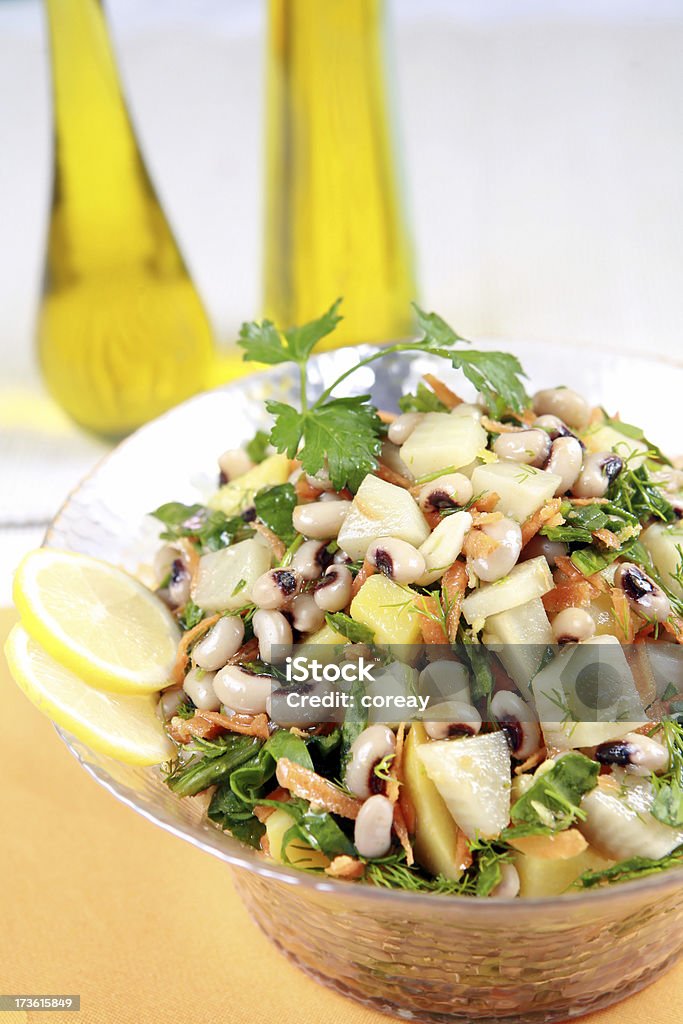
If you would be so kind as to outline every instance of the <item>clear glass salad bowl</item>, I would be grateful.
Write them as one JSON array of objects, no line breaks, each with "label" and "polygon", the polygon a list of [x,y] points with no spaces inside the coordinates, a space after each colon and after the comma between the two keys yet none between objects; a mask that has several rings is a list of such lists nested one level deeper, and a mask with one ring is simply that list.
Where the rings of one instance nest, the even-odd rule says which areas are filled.
[{"label": "clear glass salad bowl", "polygon": [[[568,1019],[617,1001],[648,984],[675,962],[683,950],[683,869],[598,891],[538,900],[481,900],[395,891],[328,879],[271,863],[204,820],[198,800],[180,800],[167,789],[158,770],[128,767],[95,753],[63,733],[63,739],[90,775],[114,796],[157,825],[224,861],[234,872],[234,881],[254,920],[285,955],[319,981],[371,1007],[408,1019],[435,1022],[471,1021],[548,1022]],[[216,487],[216,458],[225,448],[237,446],[265,424],[264,397],[295,401],[296,381],[288,367],[279,367],[185,402],[123,441],[72,493],[48,530],[46,544],[98,556],[133,571],[151,559],[159,527],[145,514],[167,500],[198,501]],[[529,388],[566,384],[645,428],[653,441],[675,454],[683,367],[646,358],[572,346],[512,343],[494,346],[516,352],[530,376]],[[403,391],[414,388],[421,374],[431,369],[443,376],[443,362],[420,356],[390,356],[352,376],[348,393],[371,392],[378,407],[392,409]],[[311,360],[310,379],[314,392],[370,351],[355,347],[327,353]],[[463,396],[469,390],[453,371],[455,386]]]}]

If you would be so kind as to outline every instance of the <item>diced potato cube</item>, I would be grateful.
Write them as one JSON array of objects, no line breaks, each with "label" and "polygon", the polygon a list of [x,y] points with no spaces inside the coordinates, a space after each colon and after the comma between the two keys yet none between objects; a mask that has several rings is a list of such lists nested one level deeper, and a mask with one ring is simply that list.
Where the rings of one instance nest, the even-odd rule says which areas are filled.
[{"label": "diced potato cube", "polygon": [[552,661],[537,674],[533,681],[533,692],[537,710],[547,746],[562,750],[595,746],[620,737],[644,724],[647,720],[632,674],[621,645],[616,637],[605,635],[563,648]]},{"label": "diced potato cube", "polygon": [[222,512],[227,515],[235,515],[251,505],[256,493],[263,488],[286,483],[290,472],[290,461],[285,454],[274,454],[245,473],[224,485],[211,497],[208,503],[209,507]]},{"label": "diced potato cube", "polygon": [[[282,842],[286,833],[294,823],[292,816],[283,809],[276,809],[266,820],[266,834],[269,846],[269,856],[278,863],[285,863],[282,848]],[[301,839],[289,840],[286,851],[288,863],[305,869],[312,868],[323,868],[329,865],[329,858],[321,852],[315,850]]]},{"label": "diced potato cube", "polygon": [[609,867],[613,862],[605,859],[590,847],[572,858],[550,860],[520,853],[514,854],[513,861],[520,879],[520,898],[536,898],[560,895],[567,891],[574,881],[586,871],[602,871]]},{"label": "diced potato cube", "polygon": [[495,582],[483,584],[462,602],[462,613],[469,624],[476,625],[493,616],[528,603],[535,598],[539,598],[552,589],[554,584],[548,564],[544,556],[539,556],[514,566],[508,575]]},{"label": "diced potato cube", "polygon": [[512,758],[504,732],[498,731],[461,739],[432,741],[418,747],[418,755],[429,777],[436,787],[456,822],[468,837],[495,838],[508,825],[510,816],[511,790],[510,774]]},{"label": "diced potato cube", "polygon": [[641,533],[640,539],[648,551],[656,568],[667,586],[679,596],[683,596],[683,586],[673,575],[680,565],[683,548],[683,524],[677,521],[671,524],[657,523],[650,526]]},{"label": "diced potato cube", "polygon": [[547,646],[553,643],[552,630],[540,596],[536,597],[526,603],[491,616],[486,620],[483,640],[486,645],[496,648],[496,652],[508,673],[515,682],[524,696],[530,696],[530,683],[539,668]]},{"label": "diced potato cube", "polygon": [[327,624],[326,624],[318,630],[305,638],[305,645],[315,644],[316,645],[342,645],[350,643],[349,639]]},{"label": "diced potato cube", "polygon": [[495,509],[521,523],[543,506],[546,502],[552,498],[561,482],[561,476],[522,464],[505,461],[495,463],[477,467],[472,474],[472,487],[475,495],[494,492],[501,498]]},{"label": "diced potato cube", "polygon": [[403,767],[406,790],[415,812],[415,827],[414,850],[416,861],[429,872],[435,875],[441,874],[448,878],[458,879],[463,871],[458,854],[460,842],[460,832],[440,794],[430,779],[418,755],[418,748],[429,742],[423,724],[415,721],[410,728],[405,746]]},{"label": "diced potato cube", "polygon": [[192,599],[200,608],[211,612],[238,609],[251,600],[251,590],[255,581],[271,567],[272,552],[269,546],[259,538],[245,540],[226,548],[203,555],[200,559],[197,575],[192,588]]},{"label": "diced potato cube", "polygon": [[457,469],[469,465],[486,446],[487,434],[478,422],[469,417],[454,417],[447,413],[432,412],[426,414],[401,447],[401,460],[417,479],[448,467]]},{"label": "diced potato cube", "polygon": [[[644,442],[627,436],[613,427],[606,425],[588,429],[582,437],[587,450],[592,453],[612,451],[619,455],[624,459],[628,459],[629,468],[634,469],[638,468],[645,462],[648,447]],[[643,453],[641,456],[635,453]]]},{"label": "diced potato cube", "polygon": [[649,813],[654,799],[653,789],[649,781],[642,779],[632,780],[625,777],[621,786],[615,779],[600,785],[582,798],[581,807],[587,817],[577,824],[590,844],[606,856],[619,860],[639,856],[656,859],[666,856],[683,842],[683,828],[675,828],[660,822]]},{"label": "diced potato cube", "polygon": [[396,537],[419,547],[430,533],[429,527],[415,500],[409,492],[403,488],[369,474],[363,481],[346,516],[338,536],[339,546],[353,559],[363,559],[371,542],[381,537]]},{"label": "diced potato cube", "polygon": [[420,641],[422,615],[416,610],[413,600],[418,595],[409,588],[400,586],[381,574],[376,574],[368,578],[351,603],[350,612],[352,618],[373,630],[376,643],[384,645],[414,645]]}]

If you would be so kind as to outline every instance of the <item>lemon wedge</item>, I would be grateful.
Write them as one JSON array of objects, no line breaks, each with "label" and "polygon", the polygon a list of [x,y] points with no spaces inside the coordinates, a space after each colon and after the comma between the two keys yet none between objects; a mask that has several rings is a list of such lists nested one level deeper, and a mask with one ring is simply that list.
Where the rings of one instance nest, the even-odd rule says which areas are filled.
[{"label": "lemon wedge", "polygon": [[134,696],[107,693],[94,689],[56,661],[33,640],[21,625],[16,625],[11,631],[5,646],[5,652],[11,672],[18,686],[39,710],[91,748],[130,764],[144,766],[158,764],[172,758],[175,750],[155,712],[155,699],[152,695]]},{"label": "lemon wedge", "polygon": [[27,554],[15,574],[13,596],[25,629],[46,652],[85,683],[102,690],[139,695],[154,692],[168,684],[180,636],[179,628],[169,610],[154,594],[127,573],[100,560],[71,552],[42,548]]}]

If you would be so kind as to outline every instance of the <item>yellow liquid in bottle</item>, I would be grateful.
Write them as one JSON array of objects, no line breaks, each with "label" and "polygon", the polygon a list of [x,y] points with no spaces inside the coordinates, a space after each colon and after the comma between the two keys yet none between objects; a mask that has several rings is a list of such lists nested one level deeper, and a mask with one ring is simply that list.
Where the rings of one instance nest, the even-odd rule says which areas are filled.
[{"label": "yellow liquid in bottle", "polygon": [[55,170],[43,298],[38,322],[38,343],[44,377],[52,395],[78,423],[103,435],[120,436],[209,384],[214,366],[213,340],[208,320],[145,168],[125,106],[100,0],[46,0],[51,42],[55,118]]},{"label": "yellow liquid in bottle", "polygon": [[342,294],[344,319],[329,340],[328,346],[401,338],[413,332],[410,302],[415,296],[411,246],[401,206],[387,115],[381,39],[382,0],[270,0],[268,67],[267,176],[265,258],[265,314],[281,327],[299,324],[317,316]]}]

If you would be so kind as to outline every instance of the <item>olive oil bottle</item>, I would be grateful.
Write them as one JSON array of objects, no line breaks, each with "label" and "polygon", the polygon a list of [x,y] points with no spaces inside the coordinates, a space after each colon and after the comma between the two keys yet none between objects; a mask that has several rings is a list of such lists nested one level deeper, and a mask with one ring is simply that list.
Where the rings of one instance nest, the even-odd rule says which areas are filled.
[{"label": "olive oil bottle", "polygon": [[411,246],[401,202],[389,123],[382,46],[383,0],[270,0],[268,56],[264,302],[266,315],[282,326],[302,323],[318,315],[338,296],[343,296],[344,319],[332,337],[331,345],[387,340],[411,334],[410,302],[415,296]]},{"label": "olive oil bottle", "polygon": [[53,396],[79,424],[103,435],[118,437],[207,385],[215,354],[208,319],[147,173],[126,108],[101,0],[45,0],[49,26],[54,104],[54,181],[43,294],[38,323],[39,353],[45,380]]}]

